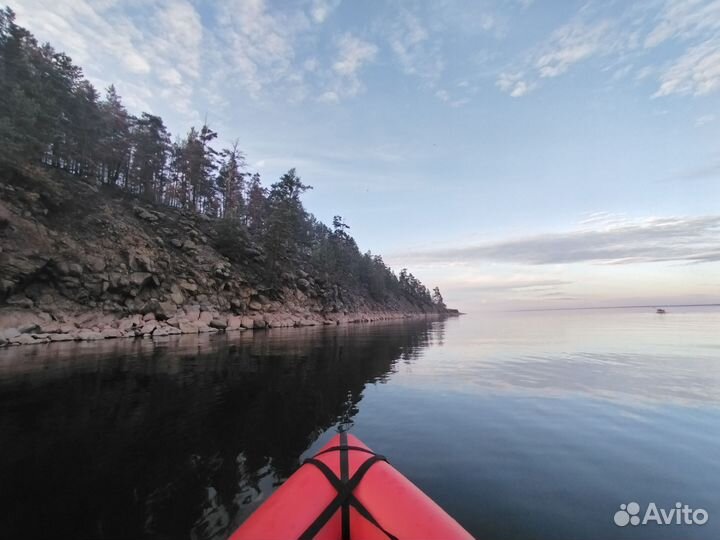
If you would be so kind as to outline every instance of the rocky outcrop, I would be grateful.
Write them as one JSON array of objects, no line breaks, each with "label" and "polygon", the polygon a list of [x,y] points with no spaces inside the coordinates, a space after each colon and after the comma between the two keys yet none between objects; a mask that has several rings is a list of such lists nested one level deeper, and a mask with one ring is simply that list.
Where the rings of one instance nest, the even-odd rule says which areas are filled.
[{"label": "rocky outcrop", "polygon": [[233,331],[379,320],[432,313],[437,310],[398,299],[378,304],[361,291],[351,290],[314,272],[311,264],[300,261],[292,264],[273,287],[264,283],[262,249],[248,240],[241,260],[225,258],[215,247],[217,234],[214,220],[204,216],[131,200],[119,194],[100,193],[97,187],[73,178],[72,183],[58,181],[42,170],[33,175],[4,172],[0,178],[0,344],[34,344],[70,340],[113,339],[131,337],[158,337],[206,332]]}]

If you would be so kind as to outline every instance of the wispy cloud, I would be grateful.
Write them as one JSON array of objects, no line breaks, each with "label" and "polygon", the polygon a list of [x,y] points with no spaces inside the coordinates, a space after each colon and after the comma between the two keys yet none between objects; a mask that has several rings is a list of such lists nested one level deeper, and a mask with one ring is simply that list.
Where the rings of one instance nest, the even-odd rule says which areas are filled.
[{"label": "wispy cloud", "polygon": [[186,121],[195,121],[199,117],[193,107],[193,94],[202,69],[201,56],[205,35],[199,14],[191,2],[184,0],[169,2],[162,0],[150,0],[144,4],[142,11],[125,10],[120,2],[92,2],[84,0],[26,0],[14,6],[21,24],[26,25],[42,40],[46,40],[70,55],[76,63],[82,66],[90,80],[101,88],[114,82],[129,105],[141,107],[152,112],[152,96],[158,96],[169,105]]},{"label": "wispy cloud", "polygon": [[503,70],[496,80],[496,87],[513,97],[522,97],[537,87],[540,79],[554,78],[564,74],[574,66],[595,56],[605,56],[616,53],[623,43],[610,20],[588,21],[582,15],[556,29],[544,42],[534,47],[526,55],[524,60],[516,68]]},{"label": "wispy cloud", "polygon": [[332,67],[332,73],[330,85],[320,96],[320,101],[333,102],[338,101],[342,98],[355,96],[363,90],[364,86],[359,76],[360,70],[375,59],[378,51],[377,46],[347,32],[337,40],[337,55]]},{"label": "wispy cloud", "polygon": [[286,81],[292,73],[295,56],[294,42],[297,34],[309,28],[310,22],[303,12],[270,11],[263,0],[236,0],[222,5],[216,15],[219,28],[218,35],[220,42],[218,49],[230,52],[222,57],[229,62],[230,73],[224,71],[223,78],[243,86],[251,96],[258,98],[266,86],[279,81]]},{"label": "wispy cloud", "polygon": [[477,275],[458,281],[448,281],[444,284],[444,288],[449,291],[461,290],[467,292],[508,292],[506,291],[540,294],[546,295],[550,293],[555,294],[562,294],[555,289],[563,286],[572,284],[571,281],[519,275],[504,276],[494,275]]},{"label": "wispy cloud", "polygon": [[660,77],[660,86],[653,96],[658,97],[674,94],[699,96],[708,94],[720,89],[720,38],[716,39],[710,39],[696,46],[689,49],[665,70]]},{"label": "wispy cloud", "polygon": [[323,23],[340,4],[340,0],[313,0],[310,10],[311,16],[316,23]]},{"label": "wispy cloud", "polygon": [[556,30],[537,58],[534,63],[540,77],[545,78],[558,76],[564,73],[573,65],[598,53],[608,54],[608,37],[611,26],[608,21],[601,21],[590,24],[580,21],[575,21]]},{"label": "wispy cloud", "polygon": [[720,216],[706,216],[702,217],[650,218],[643,220],[619,220],[603,228],[580,229],[566,232],[541,234],[511,240],[452,248],[444,248],[404,254],[407,259],[419,262],[446,262],[497,261],[533,265],[576,263],[583,262],[606,264],[625,264],[672,261],[683,262],[709,262],[720,261]]},{"label": "wispy cloud", "polygon": [[536,85],[534,82],[530,82],[524,78],[524,73],[504,73],[506,72],[500,74],[496,82],[496,86],[508,94],[512,97],[522,97],[534,89]]},{"label": "wispy cloud", "polygon": [[416,15],[404,8],[398,17],[390,32],[389,44],[405,74],[416,75],[431,81],[436,80],[441,74],[444,68],[444,62],[440,53],[440,47],[436,40],[431,39],[429,31]]},{"label": "wispy cloud", "polygon": [[716,30],[720,29],[720,1],[714,0],[707,2],[695,0],[666,0],[663,7],[655,20],[655,25],[644,40],[645,48],[655,47],[669,40],[678,38],[684,40],[694,38]]},{"label": "wispy cloud", "polygon": [[698,117],[696,119],[694,123],[696,127],[701,127],[711,123],[715,121],[716,117],[715,114],[706,114]]}]

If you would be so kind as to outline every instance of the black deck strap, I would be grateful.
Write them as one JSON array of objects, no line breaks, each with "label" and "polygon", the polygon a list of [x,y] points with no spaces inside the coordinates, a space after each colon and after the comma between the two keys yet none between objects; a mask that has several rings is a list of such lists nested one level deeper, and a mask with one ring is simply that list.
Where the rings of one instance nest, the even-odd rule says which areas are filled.
[{"label": "black deck strap", "polygon": [[312,457],[317,457],[334,451],[338,451],[347,450],[363,452],[372,455],[376,455],[375,452],[363,447],[351,445],[339,445],[335,446],[329,447],[317,453]]},{"label": "black deck strap", "polygon": [[337,496],[333,499],[315,520],[308,527],[299,538],[299,540],[310,540],[314,538],[342,505],[346,502],[356,508],[358,512],[386,535],[389,540],[399,540],[383,528],[358,499],[354,496],[353,492],[372,465],[380,461],[387,461],[386,457],[379,455],[374,455],[363,463],[352,477],[346,482],[342,482],[324,462],[313,458],[307,459],[304,463],[316,466],[338,492]]},{"label": "black deck strap", "polygon": [[[347,448],[348,442],[347,433],[343,431],[339,433],[340,451],[340,479],[343,484],[347,484],[349,477],[349,452]],[[348,497],[342,502],[341,511],[341,527],[342,531],[341,536],[341,540],[350,540],[350,507]]]}]

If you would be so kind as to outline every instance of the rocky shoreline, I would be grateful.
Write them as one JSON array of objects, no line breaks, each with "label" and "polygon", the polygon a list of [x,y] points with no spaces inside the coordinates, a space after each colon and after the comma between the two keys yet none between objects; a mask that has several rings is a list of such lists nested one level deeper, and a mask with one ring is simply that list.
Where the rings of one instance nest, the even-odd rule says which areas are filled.
[{"label": "rocky shoreline", "polygon": [[0,185],[0,346],[139,337],[148,337],[379,321],[423,316],[452,315],[449,310],[398,291],[379,300],[351,280],[336,279],[319,269],[309,253],[285,259],[280,276],[268,276],[264,248],[250,237],[242,240],[239,254],[224,252],[222,221],[204,215],[138,201],[78,180],[52,176],[48,171],[39,170],[32,174],[6,173]]},{"label": "rocky shoreline", "polygon": [[374,312],[339,314],[295,313],[278,311],[273,313],[258,313],[252,316],[244,315],[223,314],[203,306],[189,306],[164,319],[158,319],[154,313],[136,314],[118,318],[111,314],[91,313],[54,317],[45,312],[11,311],[0,312],[0,347],[27,345],[37,345],[73,341],[90,341],[126,338],[157,338],[175,335],[187,335],[224,332],[256,331],[277,328],[324,326],[431,317],[438,317],[438,314],[381,312]]}]

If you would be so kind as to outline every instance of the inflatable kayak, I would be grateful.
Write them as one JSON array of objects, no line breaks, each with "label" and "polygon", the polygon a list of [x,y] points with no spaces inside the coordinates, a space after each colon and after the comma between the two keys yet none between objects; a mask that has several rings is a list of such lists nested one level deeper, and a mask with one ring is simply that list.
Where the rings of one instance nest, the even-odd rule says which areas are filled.
[{"label": "inflatable kayak", "polygon": [[374,453],[357,438],[346,433],[340,433],[328,442],[313,458],[309,459],[235,531],[229,540],[449,540],[472,539],[471,535],[425,494],[389,464],[383,456]]}]

